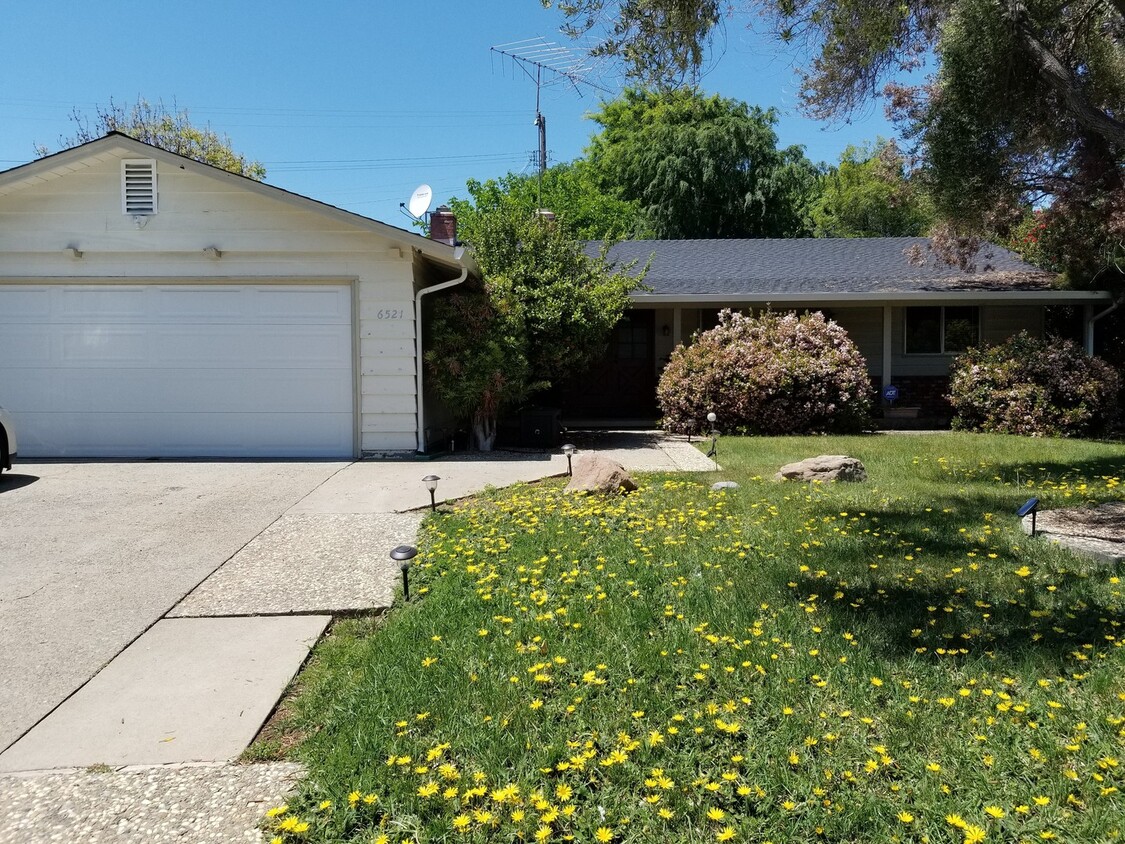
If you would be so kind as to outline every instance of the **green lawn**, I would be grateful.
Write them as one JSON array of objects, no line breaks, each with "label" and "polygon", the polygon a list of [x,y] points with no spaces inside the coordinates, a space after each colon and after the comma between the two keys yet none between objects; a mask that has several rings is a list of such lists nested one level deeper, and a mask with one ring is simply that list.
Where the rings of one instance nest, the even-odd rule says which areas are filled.
[{"label": "green lawn", "polygon": [[[560,480],[498,491],[425,522],[409,606],[396,606],[383,621],[342,621],[317,649],[284,713],[283,727],[300,740],[288,752],[312,769],[298,798],[266,822],[281,841],[394,841],[837,842],[1110,841],[1125,828],[1125,636],[1120,572],[1022,535],[1013,511],[1033,493],[1048,507],[1124,498],[1125,446],[946,434],[834,438],[724,438],[719,445],[724,472],[705,476],[642,476],[638,493],[611,499],[565,495]],[[811,485],[771,480],[780,464],[819,453],[846,453],[864,460],[871,478],[864,484]],[[741,490],[711,492],[716,479],[737,480]]]}]

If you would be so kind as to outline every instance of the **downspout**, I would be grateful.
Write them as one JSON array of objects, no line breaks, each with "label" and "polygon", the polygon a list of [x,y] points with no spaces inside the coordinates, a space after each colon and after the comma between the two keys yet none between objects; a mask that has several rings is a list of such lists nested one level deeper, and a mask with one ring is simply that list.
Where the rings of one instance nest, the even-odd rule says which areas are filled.
[{"label": "downspout", "polygon": [[[466,280],[469,270],[467,265],[463,264],[458,277],[417,291],[414,300],[416,343],[416,384],[417,452],[425,454],[426,450],[424,416],[423,365],[423,340],[421,300],[423,296],[453,287],[462,283]],[[455,259],[461,261],[464,251],[464,247],[457,247],[454,252]]]},{"label": "downspout", "polygon": [[1123,300],[1119,299],[1099,313],[1089,318],[1086,323],[1086,351],[1089,356],[1094,356],[1094,325],[1097,321],[1113,312],[1119,308]]}]

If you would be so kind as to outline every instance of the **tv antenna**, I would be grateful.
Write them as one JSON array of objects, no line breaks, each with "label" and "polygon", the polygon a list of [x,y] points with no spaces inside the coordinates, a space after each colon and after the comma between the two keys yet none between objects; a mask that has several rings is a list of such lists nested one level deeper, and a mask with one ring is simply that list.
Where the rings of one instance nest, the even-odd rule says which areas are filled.
[{"label": "tv antenna", "polygon": [[546,120],[541,111],[541,89],[549,85],[570,83],[582,97],[580,85],[587,85],[611,94],[608,89],[590,81],[587,77],[593,70],[587,56],[568,47],[537,37],[490,47],[490,51],[506,58],[523,71],[536,84],[536,111],[534,123],[538,130],[538,169],[541,195],[542,178],[547,166]]}]

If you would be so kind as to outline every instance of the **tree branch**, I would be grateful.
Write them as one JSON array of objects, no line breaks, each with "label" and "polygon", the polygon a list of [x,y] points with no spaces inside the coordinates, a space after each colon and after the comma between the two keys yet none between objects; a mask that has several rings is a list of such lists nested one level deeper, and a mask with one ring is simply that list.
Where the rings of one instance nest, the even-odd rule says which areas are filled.
[{"label": "tree branch", "polygon": [[[1009,3],[1009,12],[1016,37],[1036,66],[1043,79],[1055,92],[1064,104],[1068,113],[1084,128],[1118,147],[1125,147],[1125,125],[1109,116],[1091,104],[1070,70],[1041,42],[1032,29],[1027,17],[1026,7],[1018,1]],[[1125,6],[1125,0],[1114,0],[1115,7]]]}]

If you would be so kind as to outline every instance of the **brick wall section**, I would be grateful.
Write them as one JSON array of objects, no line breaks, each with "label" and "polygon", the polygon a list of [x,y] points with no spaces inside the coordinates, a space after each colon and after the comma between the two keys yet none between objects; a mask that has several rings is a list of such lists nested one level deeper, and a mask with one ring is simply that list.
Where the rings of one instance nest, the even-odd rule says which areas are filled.
[{"label": "brick wall section", "polygon": [[[900,376],[893,379],[893,384],[899,388],[899,397],[893,405],[900,407],[916,406],[920,408],[919,418],[949,420],[953,415],[952,408],[945,396],[949,393],[950,380],[948,376]],[[872,385],[877,395],[881,395],[881,381],[876,377],[872,377]],[[886,404],[880,397],[876,403],[878,409]]]}]

